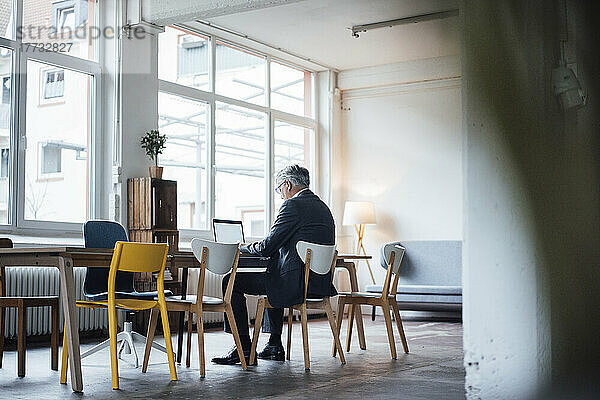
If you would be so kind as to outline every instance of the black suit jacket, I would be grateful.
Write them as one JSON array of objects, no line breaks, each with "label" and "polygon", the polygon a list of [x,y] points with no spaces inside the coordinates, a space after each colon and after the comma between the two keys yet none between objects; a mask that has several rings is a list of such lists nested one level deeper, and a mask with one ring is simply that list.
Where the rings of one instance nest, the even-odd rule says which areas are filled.
[{"label": "black suit jacket", "polygon": [[[333,217],[328,207],[319,197],[309,190],[305,190],[293,198],[287,200],[282,204],[275,222],[266,238],[259,242],[255,242],[242,247],[240,251],[266,257],[271,257],[267,270],[266,289],[268,299],[271,305],[278,308],[285,307],[302,303],[304,298],[304,265],[296,250],[297,241],[306,241],[318,244],[330,245],[335,244],[335,226]],[[309,279],[308,296],[312,297],[335,296],[337,292],[331,281],[331,274],[319,275],[311,271]]]}]

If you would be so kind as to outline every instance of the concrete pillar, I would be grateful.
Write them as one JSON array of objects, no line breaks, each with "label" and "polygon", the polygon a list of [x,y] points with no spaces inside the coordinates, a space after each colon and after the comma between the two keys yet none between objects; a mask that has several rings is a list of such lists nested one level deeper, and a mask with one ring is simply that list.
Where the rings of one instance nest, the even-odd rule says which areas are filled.
[{"label": "concrete pillar", "polygon": [[155,34],[139,30],[126,32],[121,29],[125,20],[125,9],[123,1],[108,0],[102,8],[105,24],[116,27],[117,35],[115,39],[105,41],[103,48],[103,80],[102,84],[103,96],[103,144],[105,164],[104,195],[110,194],[107,208],[102,215],[127,225],[127,178],[149,175],[148,166],[153,165],[140,146],[140,139],[145,132],[158,127],[158,42]]},{"label": "concrete pillar", "polygon": [[551,89],[551,72],[559,60],[558,11],[555,2],[464,0],[461,5],[463,28],[463,105],[465,145],[465,235],[463,284],[464,288],[464,342],[467,397],[492,399],[529,398],[551,387],[570,393],[580,394],[591,391],[599,370],[600,286],[600,167],[598,127],[600,120],[597,100],[592,100],[592,94],[599,95],[597,83],[591,79],[600,66],[590,38],[599,31],[590,18],[599,12],[593,2],[569,2],[569,12],[577,16],[570,40],[576,49],[573,54],[579,75],[590,94],[587,107],[563,114]]}]

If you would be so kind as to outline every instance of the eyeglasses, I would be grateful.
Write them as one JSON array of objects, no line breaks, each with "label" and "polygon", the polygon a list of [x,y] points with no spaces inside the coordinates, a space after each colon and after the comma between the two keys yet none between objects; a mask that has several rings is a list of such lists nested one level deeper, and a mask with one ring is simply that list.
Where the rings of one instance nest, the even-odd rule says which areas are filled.
[{"label": "eyeglasses", "polygon": [[277,194],[281,195],[281,188],[284,183],[285,185],[285,181],[282,182],[274,189]]}]

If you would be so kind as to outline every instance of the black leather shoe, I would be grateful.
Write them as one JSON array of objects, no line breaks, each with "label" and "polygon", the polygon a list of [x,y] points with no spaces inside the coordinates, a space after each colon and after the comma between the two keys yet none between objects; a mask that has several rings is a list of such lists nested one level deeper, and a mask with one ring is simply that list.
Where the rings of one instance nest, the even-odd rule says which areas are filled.
[{"label": "black leather shoe", "polygon": [[[231,365],[240,364],[240,359],[235,345],[226,356],[220,357],[216,357],[211,360],[213,363],[221,365]],[[250,350],[244,350],[243,353],[246,360],[247,365],[251,365],[249,361],[250,355]],[[252,365],[255,366],[257,365],[257,361],[255,359],[255,363]]]},{"label": "black leather shoe", "polygon": [[275,345],[267,344],[262,351],[258,354],[257,358],[263,359],[279,361],[285,361],[285,352],[282,344]]}]

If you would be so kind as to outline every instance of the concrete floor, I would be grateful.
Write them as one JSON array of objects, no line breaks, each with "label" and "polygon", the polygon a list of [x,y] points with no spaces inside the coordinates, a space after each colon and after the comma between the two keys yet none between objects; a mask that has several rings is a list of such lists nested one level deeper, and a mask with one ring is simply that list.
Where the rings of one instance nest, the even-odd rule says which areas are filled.
[{"label": "concrete floor", "polygon": [[[109,354],[106,349],[83,360],[84,394],[73,394],[69,385],[59,385],[59,373],[49,369],[49,347],[30,348],[27,353],[27,376],[21,379],[16,377],[16,353],[12,351],[5,352],[3,366],[0,370],[0,399],[55,399],[59,398],[122,399],[146,399],[255,398],[384,399],[451,399],[464,398],[464,369],[462,363],[462,325],[458,323],[424,322],[406,321],[404,325],[410,348],[410,354],[402,353],[399,337],[395,331],[399,355],[397,360],[391,360],[383,319],[379,316],[375,323],[365,317],[367,351],[359,350],[355,332],[351,351],[347,356],[347,365],[342,366],[337,358],[331,358],[331,334],[326,320],[313,320],[309,322],[309,339],[311,355],[311,371],[305,373],[303,365],[301,332],[299,323],[294,323],[291,362],[260,361],[257,367],[251,367],[245,372],[238,366],[220,366],[207,362],[205,379],[201,379],[198,374],[197,342],[194,335],[191,367],[177,366],[179,381],[170,383],[166,355],[157,351],[152,352],[150,367],[145,375],[122,360],[119,366],[121,391],[111,390]],[[209,331],[205,337],[207,360],[228,350],[232,342],[231,338],[221,331]],[[262,334],[259,349],[269,336]],[[143,344],[139,343],[138,354],[143,356]],[[82,350],[91,347],[94,343],[82,344]],[[342,337],[345,338],[346,326],[344,321]]]}]

